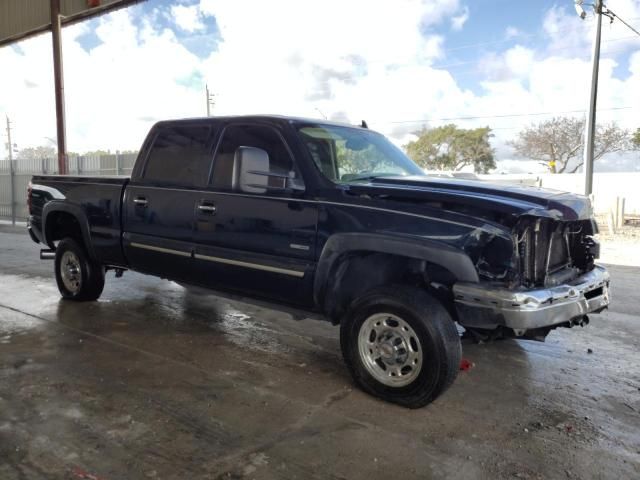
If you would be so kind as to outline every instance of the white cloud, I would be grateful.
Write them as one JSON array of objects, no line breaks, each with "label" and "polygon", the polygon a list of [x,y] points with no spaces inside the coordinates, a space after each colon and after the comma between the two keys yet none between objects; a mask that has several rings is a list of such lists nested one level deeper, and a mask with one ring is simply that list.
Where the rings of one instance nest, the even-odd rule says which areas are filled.
[{"label": "white cloud", "polygon": [[[455,121],[463,127],[491,125],[499,160],[509,160],[513,153],[505,143],[529,122],[545,120],[547,116],[501,117],[508,114],[572,111],[586,107],[589,82],[591,27],[569,12],[554,7],[545,15],[535,48],[516,43],[503,50],[504,43],[496,42],[496,50],[468,63],[473,82],[460,83],[461,75],[454,58],[447,62],[446,36],[435,33],[434,26],[449,28],[452,18],[464,16],[467,8],[459,0],[326,0],[320,8],[311,8],[307,2],[288,0],[265,2],[257,0],[201,0],[200,5],[175,5],[195,13],[195,22],[172,16],[182,30],[204,35],[197,22],[216,22],[221,38],[218,49],[203,59],[191,53],[171,29],[161,28],[151,19],[136,22],[128,9],[100,18],[95,33],[102,43],[87,51],[80,46],[80,36],[88,31],[85,23],[63,29],[69,151],[83,151],[97,148],[130,149],[139,147],[149,127],[158,119],[204,115],[205,111],[204,82],[216,95],[215,114],[276,113],[319,117],[318,108],[325,116],[355,122],[366,119],[370,126],[392,136],[399,144],[406,143],[411,133],[425,124],[434,125],[452,122],[451,118],[475,116],[494,117]],[[56,137],[49,34],[21,42],[20,49],[0,48],[0,66],[13,74],[0,76],[0,114],[7,112],[15,122],[14,139],[22,147],[49,143],[45,137]],[[637,107],[640,103],[640,46],[625,39],[603,43],[599,99],[599,120],[618,120],[624,127],[637,128]],[[638,17],[631,2],[610,0],[612,10],[629,18]],[[504,26],[505,38],[527,37],[515,27]],[[604,28],[604,40],[628,35]],[[628,62],[613,46],[633,54]],[[621,106],[635,106],[624,110],[609,110]],[[473,91],[460,85],[474,85]]]},{"label": "white cloud", "polygon": [[178,27],[187,32],[191,33],[204,30],[205,26],[202,20],[198,5],[187,6],[183,5],[173,5],[171,8],[171,14]]},{"label": "white cloud", "polygon": [[[104,18],[94,32],[103,43],[86,52],[76,40],[87,29],[82,23],[63,29],[67,129],[68,151],[84,151],[97,148],[128,149],[138,148],[152,122],[165,118],[202,115],[204,111],[204,97],[198,88],[192,88],[187,85],[189,77],[200,72],[200,60],[183,47],[170,30],[156,31],[149,25],[134,25],[128,10],[120,10]],[[49,144],[45,137],[55,137],[55,113],[50,36],[46,34],[24,41],[20,45],[23,54],[11,48],[0,48],[0,65],[17,74],[9,76],[0,76],[0,92],[11,92],[0,96],[0,109],[15,121],[15,140],[20,147]],[[25,88],[24,81],[36,82],[37,88]]]},{"label": "white cloud", "polygon": [[517,79],[525,79],[530,72],[534,64],[534,57],[535,53],[532,49],[519,45],[515,45],[504,52],[500,54],[493,52],[486,55],[481,59],[478,68],[486,80],[495,81]]},{"label": "white cloud", "polygon": [[[303,115],[316,115],[316,107],[330,115],[341,111],[358,120],[366,114],[380,116],[378,108],[400,92],[417,86],[412,78],[404,78],[399,73],[410,67],[424,79],[431,63],[442,56],[442,36],[421,33],[427,17],[430,25],[438,18],[445,20],[447,12],[454,13],[460,8],[457,1],[443,0],[438,1],[402,0],[398,2],[361,0],[346,2],[331,0],[324,2],[322,9],[310,9],[305,2],[290,0],[275,3],[251,2],[252,16],[245,15],[249,5],[248,1],[230,2],[202,1],[202,13],[215,15],[223,40],[218,51],[206,60],[204,69],[209,83],[218,95],[217,112],[224,113],[275,112]],[[282,21],[285,17],[300,19],[296,22]],[[369,90],[371,84],[376,84],[376,92]],[[403,85],[392,85],[392,81]]]},{"label": "white cloud", "polygon": [[508,26],[505,30],[505,38],[507,39],[511,39],[519,36],[521,33],[519,29],[513,26]]},{"label": "white cloud", "polygon": [[457,31],[461,30],[469,18],[469,9],[465,6],[462,13],[459,15],[452,17],[451,21],[451,25],[453,30]]}]

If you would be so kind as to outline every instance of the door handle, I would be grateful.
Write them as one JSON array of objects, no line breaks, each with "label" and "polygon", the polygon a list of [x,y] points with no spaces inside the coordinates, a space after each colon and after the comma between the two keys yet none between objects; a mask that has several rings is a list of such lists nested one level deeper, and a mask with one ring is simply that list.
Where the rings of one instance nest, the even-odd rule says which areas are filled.
[{"label": "door handle", "polygon": [[212,215],[216,213],[217,209],[214,205],[210,204],[203,204],[198,206],[198,210],[204,213],[211,214],[213,214]]},{"label": "door handle", "polygon": [[144,197],[137,197],[133,199],[133,203],[137,206],[146,207],[148,203],[148,200]]}]

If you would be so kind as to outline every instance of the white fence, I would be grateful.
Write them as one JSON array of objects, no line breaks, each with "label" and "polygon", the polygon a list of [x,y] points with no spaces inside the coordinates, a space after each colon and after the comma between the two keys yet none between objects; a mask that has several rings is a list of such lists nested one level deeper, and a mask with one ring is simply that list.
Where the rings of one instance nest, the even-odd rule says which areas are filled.
[{"label": "white fence", "polygon": [[[46,174],[57,174],[57,158],[42,158],[44,159],[14,160],[12,166],[8,160],[0,160],[0,220],[21,221],[26,221],[28,214],[26,199],[27,186],[33,175]],[[90,175],[94,176],[107,175],[130,175],[137,155],[138,154],[116,154],[97,156],[81,156],[69,158],[69,175]]]},{"label": "white fence", "polygon": [[[12,170],[8,160],[0,161],[0,220],[26,221],[28,215],[26,200],[26,189],[33,174],[57,174],[57,159],[46,158],[31,160],[14,160]],[[610,173],[595,173],[593,182],[594,206],[596,213],[600,214],[609,212],[619,196],[625,199],[625,213],[640,215],[640,172],[612,172]],[[582,194],[584,190],[584,178],[582,174],[493,174],[478,176],[481,180],[499,183],[534,185],[557,190]],[[133,154],[114,154],[90,157],[84,156],[69,158],[69,175],[130,175],[137,155]]]},{"label": "white fence", "polygon": [[[640,172],[608,172],[594,174],[593,185],[594,208],[597,214],[608,213],[615,204],[618,197],[625,198],[625,212],[636,215],[640,214]],[[580,194],[584,194],[584,176],[580,174],[494,174],[479,176],[482,180],[501,183],[508,183],[536,185],[541,187]]]}]

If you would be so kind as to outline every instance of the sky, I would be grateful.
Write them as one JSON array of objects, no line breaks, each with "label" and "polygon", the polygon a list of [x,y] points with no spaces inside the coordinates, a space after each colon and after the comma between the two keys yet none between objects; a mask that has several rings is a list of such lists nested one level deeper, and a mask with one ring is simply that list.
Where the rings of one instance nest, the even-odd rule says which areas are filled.
[{"label": "sky", "polygon": [[[68,151],[80,152],[98,149],[123,150],[138,149],[154,121],[206,115],[205,84],[215,96],[213,115],[271,113],[337,120],[359,124],[362,119],[400,145],[406,144],[420,128],[455,123],[464,128],[487,126],[493,128],[498,171],[541,171],[545,168],[516,158],[508,143],[523,127],[561,114],[582,117],[588,102],[594,20],[592,13],[583,21],[575,13],[572,0],[325,0],[319,3],[294,0],[151,0],[63,29]],[[50,34],[43,34],[0,49],[0,113],[14,121],[13,140],[20,148],[55,144],[55,111]],[[614,121],[631,130],[640,127],[640,38],[617,21],[611,24],[604,18],[598,101],[598,121]],[[620,17],[640,29],[640,0],[610,0],[605,4]],[[601,170],[640,170],[640,157],[636,154],[606,156],[596,167]],[[0,158],[7,155],[2,141]]]}]

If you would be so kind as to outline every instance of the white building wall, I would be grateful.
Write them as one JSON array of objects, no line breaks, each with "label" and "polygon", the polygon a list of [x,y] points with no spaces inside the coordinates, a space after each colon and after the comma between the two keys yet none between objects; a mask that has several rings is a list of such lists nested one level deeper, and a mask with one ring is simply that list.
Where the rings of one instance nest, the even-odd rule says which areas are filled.
[{"label": "white building wall", "polygon": [[[625,197],[625,213],[634,214],[640,214],[640,172],[607,172],[605,173],[595,173],[593,182],[594,208],[597,213],[605,213],[610,210],[617,197]],[[582,174],[501,174],[479,175],[482,180],[503,183],[519,183],[531,185],[537,185],[546,188],[582,194],[584,190],[584,178]]]}]

